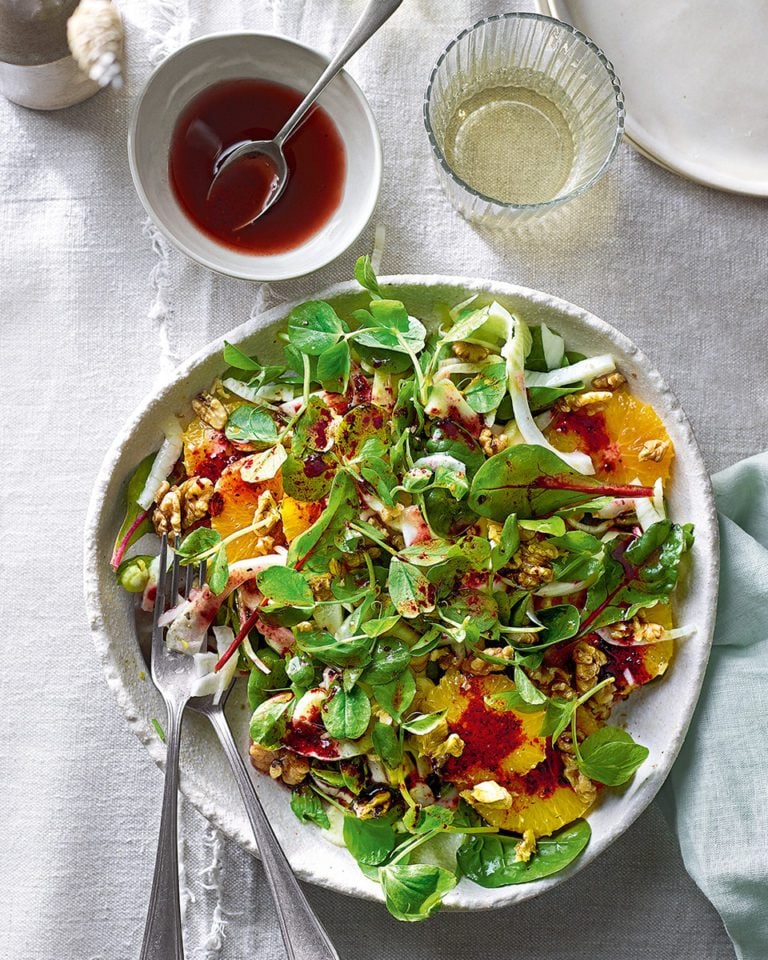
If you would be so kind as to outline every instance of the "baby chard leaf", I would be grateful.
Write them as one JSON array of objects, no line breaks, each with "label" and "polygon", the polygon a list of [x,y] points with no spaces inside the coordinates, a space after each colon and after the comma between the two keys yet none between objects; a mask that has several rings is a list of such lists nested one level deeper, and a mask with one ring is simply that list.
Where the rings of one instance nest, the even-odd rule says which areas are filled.
[{"label": "baby chard leaf", "polygon": [[534,881],[558,872],[566,867],[578,857],[587,845],[591,835],[590,827],[585,820],[578,820],[553,836],[538,838],[536,851],[528,861],[518,860],[515,848],[519,842],[517,838],[496,834],[466,836],[457,854],[457,862],[463,874],[478,885],[488,888],[495,888]]},{"label": "baby chard leaf", "polygon": [[511,447],[489,458],[479,469],[473,480],[469,496],[469,504],[476,513],[501,523],[511,513],[526,519],[548,516],[561,508],[587,502],[599,494],[607,494],[619,497],[652,496],[650,488],[628,485],[618,486],[606,485],[592,477],[580,475],[553,452],[543,446],[520,444]]},{"label": "baby chard leaf", "polygon": [[145,533],[152,530],[152,524],[149,511],[142,521],[137,522],[143,510],[136,502],[142,493],[156,456],[154,453],[147,456],[139,465],[131,477],[126,492],[126,514],[116,539],[113,554],[113,565],[117,566],[128,548]]}]

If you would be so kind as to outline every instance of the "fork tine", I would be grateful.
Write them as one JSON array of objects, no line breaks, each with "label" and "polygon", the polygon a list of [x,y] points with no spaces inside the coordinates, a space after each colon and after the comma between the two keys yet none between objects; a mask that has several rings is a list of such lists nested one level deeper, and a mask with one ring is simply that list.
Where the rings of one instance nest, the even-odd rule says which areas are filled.
[{"label": "fork tine", "polygon": [[206,561],[201,561],[199,565],[198,572],[198,580],[199,586],[201,589],[205,582],[206,572],[206,568],[207,566]]},{"label": "fork tine", "polygon": [[159,649],[158,644],[162,644],[163,636],[163,631],[158,625],[158,621],[165,608],[166,596],[166,578],[167,550],[168,546],[167,535],[163,534],[162,538],[159,559],[159,566],[156,595],[154,604],[152,634],[152,661],[154,661]]},{"label": "fork tine", "polygon": [[189,596],[193,586],[194,568],[191,564],[186,567],[185,579],[184,594],[184,598],[189,598]]},{"label": "fork tine", "polygon": [[178,592],[180,568],[180,556],[175,552],[179,542],[179,538],[175,535],[173,539],[173,547],[174,553],[170,591],[170,606],[175,606],[178,602]]}]

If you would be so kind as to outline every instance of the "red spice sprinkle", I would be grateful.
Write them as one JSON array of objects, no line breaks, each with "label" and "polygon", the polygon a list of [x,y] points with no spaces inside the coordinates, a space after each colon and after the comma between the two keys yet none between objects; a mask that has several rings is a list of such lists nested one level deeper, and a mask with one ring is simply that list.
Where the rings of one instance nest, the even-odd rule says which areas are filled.
[{"label": "red spice sprinkle", "polygon": [[582,410],[556,413],[551,427],[559,434],[575,434],[579,440],[579,446],[582,451],[589,454],[599,454],[601,462],[599,468],[604,472],[614,472],[621,461],[621,454],[616,444],[611,438],[607,430],[604,414],[600,412],[588,413]]},{"label": "red spice sprinkle", "polygon": [[451,724],[451,730],[460,736],[465,745],[460,757],[448,759],[443,768],[443,775],[446,780],[464,782],[478,782],[478,774],[494,776],[498,780],[509,775],[501,766],[502,761],[523,742],[524,736],[520,720],[513,712],[497,710],[488,707],[484,700],[484,686],[480,678],[472,678],[467,681],[470,688],[470,700],[465,710],[456,721]]},{"label": "red spice sprinkle", "polygon": [[519,778],[521,786],[528,795],[534,795],[542,798],[546,798],[552,795],[558,786],[568,784],[563,775],[564,764],[560,752],[552,748],[549,741],[545,759],[525,775]]},{"label": "red spice sprinkle", "polygon": [[623,691],[631,686],[624,673],[627,669],[632,676],[635,687],[649,682],[652,678],[645,664],[643,647],[618,647],[598,639],[595,645],[599,647],[608,657],[608,662],[602,669],[600,673],[600,679],[610,676],[615,677],[615,689]]}]

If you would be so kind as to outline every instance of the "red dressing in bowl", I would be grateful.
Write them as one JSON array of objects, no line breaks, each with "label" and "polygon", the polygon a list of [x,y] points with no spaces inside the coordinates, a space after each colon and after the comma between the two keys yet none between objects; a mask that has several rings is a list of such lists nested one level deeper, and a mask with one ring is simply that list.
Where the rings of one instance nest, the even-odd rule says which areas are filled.
[{"label": "red dressing in bowl", "polygon": [[239,229],[259,207],[271,189],[275,171],[265,157],[248,158],[232,163],[208,195],[219,160],[225,154],[244,141],[272,139],[298,105],[304,95],[291,88],[265,80],[239,79],[217,83],[195,96],[180,115],[172,135],[169,160],[169,177],[178,201],[195,225],[213,240],[245,253],[264,255],[284,252],[300,246],[326,224],[342,200],[346,168],[344,145],[336,127],[327,112],[318,104],[283,146],[290,175],[282,196],[258,221]]}]

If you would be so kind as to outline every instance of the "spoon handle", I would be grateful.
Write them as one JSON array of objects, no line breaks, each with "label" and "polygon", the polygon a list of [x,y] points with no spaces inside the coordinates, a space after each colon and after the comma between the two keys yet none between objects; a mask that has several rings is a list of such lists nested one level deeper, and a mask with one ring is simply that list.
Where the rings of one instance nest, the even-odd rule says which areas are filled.
[{"label": "spoon handle", "polygon": [[274,138],[276,145],[281,148],[284,142],[299,124],[315,101],[328,84],[340,71],[352,56],[360,49],[400,6],[403,0],[370,0],[342,47],[328,65],[323,73],[298,107]]}]

